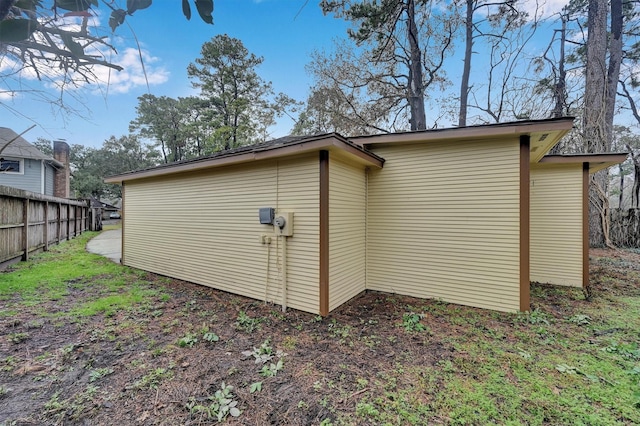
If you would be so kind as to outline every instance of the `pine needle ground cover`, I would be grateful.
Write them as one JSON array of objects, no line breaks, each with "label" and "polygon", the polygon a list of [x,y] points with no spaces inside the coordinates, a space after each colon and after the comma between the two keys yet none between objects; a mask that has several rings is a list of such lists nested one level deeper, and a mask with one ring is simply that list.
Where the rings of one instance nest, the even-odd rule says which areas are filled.
[{"label": "pine needle ground cover", "polygon": [[0,274],[0,425],[55,424],[132,424],[155,425],[196,424],[378,425],[469,424],[621,424],[640,424],[640,254],[629,251],[591,250],[592,297],[588,302],[580,289],[533,284],[531,313],[499,313],[439,302],[373,292],[362,294],[325,318],[291,310],[283,314],[280,307],[118,265],[85,251],[86,242],[96,233],[87,233]]}]

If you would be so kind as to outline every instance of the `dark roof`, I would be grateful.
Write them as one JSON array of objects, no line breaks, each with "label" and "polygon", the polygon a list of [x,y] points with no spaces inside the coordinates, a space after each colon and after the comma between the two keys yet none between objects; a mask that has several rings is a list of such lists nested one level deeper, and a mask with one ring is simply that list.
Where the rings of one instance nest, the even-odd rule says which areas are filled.
[{"label": "dark roof", "polygon": [[91,207],[96,208],[114,209],[117,210],[120,208],[116,206],[101,200],[100,200],[93,196],[92,195],[89,199],[91,203]]},{"label": "dark roof", "polygon": [[32,144],[20,136],[13,130],[5,127],[0,127],[0,149],[1,151],[0,156],[5,157],[11,157],[44,160],[53,164],[58,167],[64,167],[61,163],[51,157],[47,156]]},{"label": "dark roof", "polygon": [[[334,138],[347,145],[351,148],[377,160],[383,162],[383,159],[370,151],[350,141],[337,133],[327,133],[308,136],[299,136],[291,135],[272,140],[251,145],[243,146],[218,152],[208,155],[190,159],[169,163],[147,168],[135,170],[117,175],[124,178],[131,175],[153,170],[158,170],[175,168],[180,166],[207,162],[233,157],[238,157],[245,154],[255,154],[294,146],[322,140]],[[110,180],[116,176],[106,178]]]}]

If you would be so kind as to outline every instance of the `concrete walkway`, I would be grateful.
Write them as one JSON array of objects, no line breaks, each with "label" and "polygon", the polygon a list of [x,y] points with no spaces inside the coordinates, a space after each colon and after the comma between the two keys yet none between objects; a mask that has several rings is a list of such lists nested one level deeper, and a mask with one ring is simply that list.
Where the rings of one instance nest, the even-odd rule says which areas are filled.
[{"label": "concrete walkway", "polygon": [[121,252],[122,232],[121,228],[116,230],[111,230],[103,232],[89,241],[87,245],[87,251],[96,254],[104,256],[117,263],[120,263],[121,259]]}]

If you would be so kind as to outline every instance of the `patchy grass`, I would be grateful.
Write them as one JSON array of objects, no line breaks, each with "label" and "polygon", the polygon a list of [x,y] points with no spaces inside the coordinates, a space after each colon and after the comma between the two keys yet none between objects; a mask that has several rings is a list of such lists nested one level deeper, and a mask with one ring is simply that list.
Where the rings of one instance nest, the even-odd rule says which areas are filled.
[{"label": "patchy grass", "polygon": [[10,273],[1,274],[0,300],[10,300],[26,306],[39,304],[46,301],[58,300],[70,294],[69,289],[75,287],[84,287],[98,277],[105,276],[115,279],[122,273],[122,267],[96,255],[85,252],[84,247],[89,239],[98,234],[91,232],[82,235],[71,241],[52,247],[49,252],[39,255],[30,261],[16,264]]},{"label": "patchy grass", "polygon": [[532,312],[523,314],[493,312],[439,302],[371,292],[364,294],[325,318],[290,310],[282,315],[276,306],[124,267],[84,251],[85,242],[95,234],[85,234],[0,275],[0,424],[215,424],[220,420],[234,424],[347,425],[502,424],[517,425],[576,424],[609,425],[640,424],[640,253],[592,250],[593,299],[586,302],[580,289],[532,285]]},{"label": "patchy grass", "polygon": [[122,222],[123,221],[119,220],[115,223],[111,223],[106,225],[103,225],[103,231],[114,230],[123,228],[122,227]]}]

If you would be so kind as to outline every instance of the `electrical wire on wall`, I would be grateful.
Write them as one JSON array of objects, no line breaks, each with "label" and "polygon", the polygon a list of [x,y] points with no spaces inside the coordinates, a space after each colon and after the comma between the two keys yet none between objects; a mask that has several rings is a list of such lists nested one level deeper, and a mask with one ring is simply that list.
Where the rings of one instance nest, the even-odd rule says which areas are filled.
[{"label": "electrical wire on wall", "polygon": [[265,243],[267,251],[266,260],[266,272],[265,291],[264,302],[267,303],[268,299],[269,278],[270,264],[270,249],[271,237],[265,236],[263,237],[266,239]]},{"label": "electrical wire on wall", "polygon": [[287,253],[287,236],[281,236],[277,238],[282,238],[282,270],[281,274],[282,280],[282,313],[286,312],[287,298],[287,270],[286,272],[287,265],[286,261]]},{"label": "electrical wire on wall", "polygon": [[[275,238],[276,246],[275,245],[276,257],[277,277],[281,283],[282,281],[282,271],[281,262],[280,241],[280,237],[276,236]],[[281,286],[277,286],[277,290],[276,294],[274,298],[274,302],[277,300],[278,296],[281,296]]]}]

